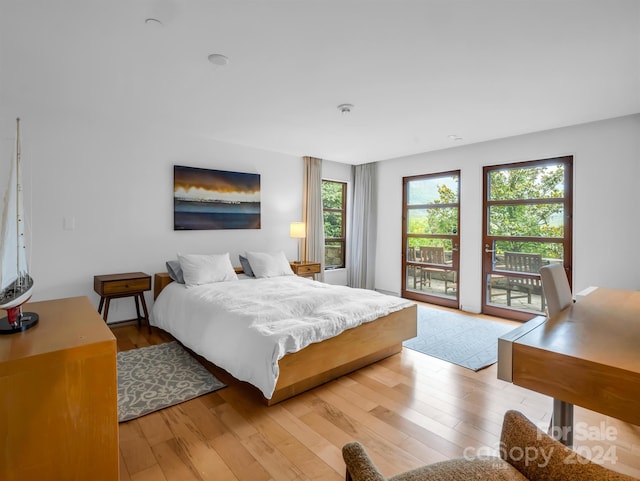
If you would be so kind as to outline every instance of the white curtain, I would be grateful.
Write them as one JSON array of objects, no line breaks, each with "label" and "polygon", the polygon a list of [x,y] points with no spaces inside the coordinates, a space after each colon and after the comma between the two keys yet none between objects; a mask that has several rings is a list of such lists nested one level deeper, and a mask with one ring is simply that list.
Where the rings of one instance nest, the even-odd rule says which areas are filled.
[{"label": "white curtain", "polygon": [[375,281],[376,220],[377,205],[375,192],[376,188],[376,163],[371,163],[353,166],[353,173],[354,180],[351,231],[349,243],[349,254],[348,285],[353,287],[373,289]]},{"label": "white curtain", "polygon": [[324,225],[322,199],[322,160],[317,158],[309,157],[304,157],[304,172],[303,217],[306,227],[306,237],[303,241],[302,254],[304,260],[321,263],[321,272],[315,276],[317,280],[322,281],[324,277]]}]

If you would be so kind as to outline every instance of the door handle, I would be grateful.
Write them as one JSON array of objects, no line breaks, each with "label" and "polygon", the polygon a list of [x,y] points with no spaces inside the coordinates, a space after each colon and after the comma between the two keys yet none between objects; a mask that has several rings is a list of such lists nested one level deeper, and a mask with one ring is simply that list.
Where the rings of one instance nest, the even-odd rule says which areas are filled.
[{"label": "door handle", "polygon": [[493,253],[496,251],[494,250],[489,249],[489,245],[487,244],[485,244],[485,253]]}]

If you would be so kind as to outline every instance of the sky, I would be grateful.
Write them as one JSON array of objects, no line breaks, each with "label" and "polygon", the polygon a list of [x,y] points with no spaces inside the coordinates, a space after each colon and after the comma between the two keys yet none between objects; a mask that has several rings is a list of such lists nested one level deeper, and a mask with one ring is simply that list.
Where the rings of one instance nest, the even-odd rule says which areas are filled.
[{"label": "sky", "polygon": [[178,166],[174,166],[174,197],[189,200],[216,200],[240,202],[260,202],[260,174],[255,174],[215,170]]}]

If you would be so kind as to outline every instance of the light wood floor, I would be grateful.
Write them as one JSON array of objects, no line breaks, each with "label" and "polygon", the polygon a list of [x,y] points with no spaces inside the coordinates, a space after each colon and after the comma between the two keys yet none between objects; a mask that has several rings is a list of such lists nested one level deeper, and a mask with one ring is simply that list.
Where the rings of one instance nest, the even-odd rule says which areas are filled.
[{"label": "light wood floor", "polygon": [[[543,429],[548,426],[551,412],[551,398],[497,380],[495,365],[475,373],[471,371],[405,348],[401,353],[272,407],[264,407],[244,384],[227,379],[229,386],[218,391],[120,425],[120,481],[227,480],[235,481],[344,480],[341,446],[353,439],[364,444],[383,473],[388,476],[428,463],[497,448],[504,411],[516,408]],[[592,440],[576,441],[576,448],[581,454],[600,459],[610,468],[640,478],[640,428],[575,407],[575,421]],[[113,328],[120,351],[170,341],[170,336],[155,329],[152,336],[130,324]]]}]

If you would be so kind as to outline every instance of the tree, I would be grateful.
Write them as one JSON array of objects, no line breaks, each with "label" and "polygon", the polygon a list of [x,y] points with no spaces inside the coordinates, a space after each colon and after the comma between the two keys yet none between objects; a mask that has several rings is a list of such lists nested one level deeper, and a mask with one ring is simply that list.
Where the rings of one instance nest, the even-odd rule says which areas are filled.
[{"label": "tree", "polygon": [[[493,236],[520,236],[546,238],[562,238],[564,233],[563,210],[563,202],[523,204],[516,201],[524,199],[535,200],[562,199],[564,195],[564,168],[560,165],[542,167],[495,170],[490,173],[489,184],[489,199],[515,202],[491,206],[489,213],[489,234]],[[495,246],[498,253],[508,251],[540,253],[545,257],[562,258],[562,246],[556,243],[522,242],[498,241]]]},{"label": "tree", "polygon": [[[438,198],[418,209],[410,209],[408,213],[408,234],[453,234],[457,233],[458,211],[457,207],[447,206],[450,204],[455,204],[458,202],[457,191],[443,183],[437,185]],[[450,248],[449,241],[441,239],[409,238],[409,246],[417,247],[429,245],[434,246],[443,246]],[[419,193],[415,197],[420,197]]]},{"label": "tree", "polygon": [[[343,237],[343,225],[342,212],[344,200],[343,193],[344,195],[343,183],[327,181],[322,181],[322,200],[324,212],[324,226],[325,238],[339,238]],[[335,211],[327,210],[328,209],[336,209]]]}]

